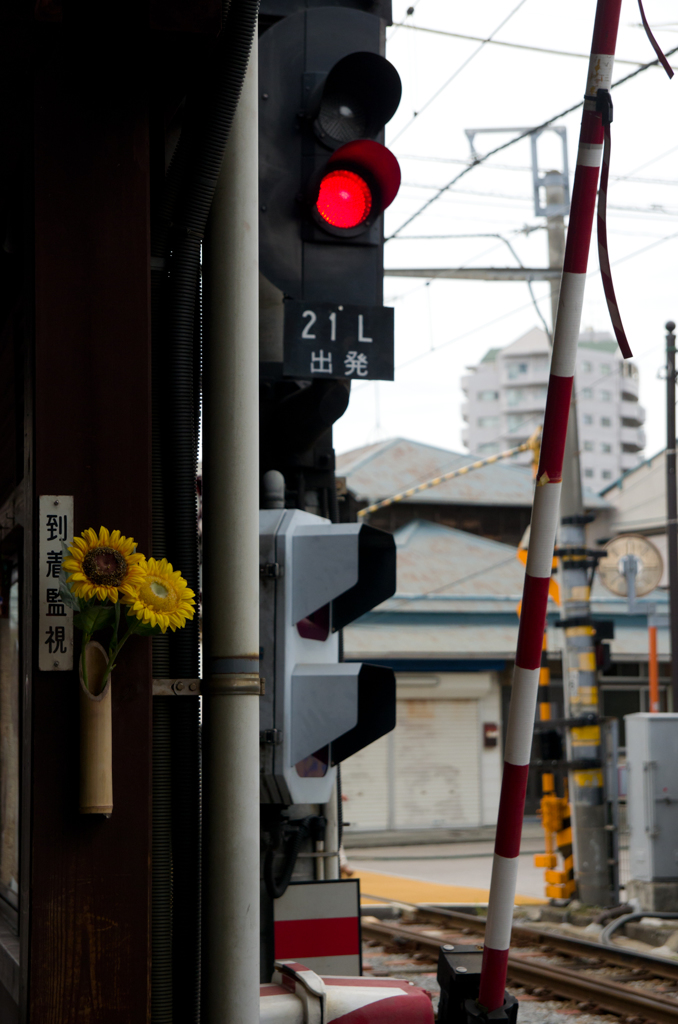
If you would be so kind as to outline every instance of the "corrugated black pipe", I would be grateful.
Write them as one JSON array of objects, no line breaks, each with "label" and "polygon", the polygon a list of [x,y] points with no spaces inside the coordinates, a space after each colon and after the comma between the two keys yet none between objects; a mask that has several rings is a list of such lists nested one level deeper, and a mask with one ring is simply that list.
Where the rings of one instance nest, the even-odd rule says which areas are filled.
[{"label": "corrugated black pipe", "polygon": [[[161,415],[162,460],[166,543],[174,564],[179,565],[191,588],[198,590],[197,510],[196,491],[197,432],[195,428],[195,412],[197,405],[195,373],[195,313],[198,290],[200,251],[227,141],[240,94],[257,22],[258,0],[232,0],[217,47],[214,71],[209,77],[198,117],[198,129],[191,128],[192,146],[185,172],[184,186],[177,199],[171,236],[172,251],[167,339],[168,382],[165,392],[165,415]],[[170,676],[197,675],[198,633],[195,621],[192,629],[186,628],[169,637]]]},{"label": "corrugated black pipe", "polygon": [[152,755],[153,777],[152,805],[153,821],[152,846],[152,962],[151,973],[152,993],[151,1024],[173,1024],[172,963],[172,869],[171,848],[172,802],[171,769],[172,754],[171,747],[170,705],[176,698],[156,697],[153,703],[153,746]]},{"label": "corrugated black pipe", "polygon": [[201,834],[200,769],[200,709],[198,700],[191,697],[171,698],[172,762],[172,859],[175,875],[174,909],[172,927],[174,1021],[178,1024],[200,1024],[200,944],[201,922],[200,907],[201,885],[201,863],[195,849]]},{"label": "corrugated black pipe", "polygon": [[[153,473],[153,556],[168,558],[184,575],[192,589],[199,592],[196,482],[199,396],[200,331],[196,324],[196,310],[199,306],[200,251],[228,137],[242,87],[257,22],[259,0],[232,0],[217,44],[212,71],[201,86],[199,100],[188,104],[188,117],[171,168],[152,245],[154,458]],[[192,699],[168,698],[193,707],[194,711],[173,710],[172,791],[173,914],[176,944],[170,989],[164,974],[154,980],[153,1003],[162,1013],[169,990],[175,1024],[199,1020],[200,958],[200,786],[198,706]],[[197,677],[199,661],[198,619],[179,632],[154,642],[154,675],[162,677]],[[168,926],[166,906],[154,907],[154,938],[163,949]],[[158,841],[158,857],[165,862],[167,837],[163,848]],[[158,789],[164,790],[166,779],[158,777]]]}]

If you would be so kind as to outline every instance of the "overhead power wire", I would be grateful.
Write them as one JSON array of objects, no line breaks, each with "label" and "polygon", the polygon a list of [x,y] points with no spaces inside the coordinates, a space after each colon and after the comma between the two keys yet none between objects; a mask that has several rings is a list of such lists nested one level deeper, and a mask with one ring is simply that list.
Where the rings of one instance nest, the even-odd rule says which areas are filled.
[{"label": "overhead power wire", "polygon": [[[509,317],[530,307],[532,303],[530,302],[515,308],[486,323],[473,328],[467,332],[424,352],[417,355],[396,366],[397,371],[417,361],[441,350],[458,341],[462,340],[471,335],[489,327]],[[615,261],[613,266],[631,259],[668,241],[678,238],[678,231],[655,241]],[[599,268],[594,271],[590,271],[587,277],[600,272]],[[550,300],[550,296],[544,296],[540,301]]]},{"label": "overhead power wire", "polygon": [[[408,23],[403,21],[401,22],[397,22],[392,25],[392,31],[388,37],[387,42],[391,40],[399,28],[404,27],[408,27]],[[414,13],[421,0],[413,0],[413,2],[407,9],[405,17],[411,17]]]},{"label": "overhead power wire", "polygon": [[[478,157],[464,168],[413,214],[408,218],[389,236],[384,241],[388,241],[400,234],[402,230],[417,218],[461,179],[473,169],[483,163],[490,157],[505,150],[516,143],[548,127],[556,121],[577,110],[583,106],[583,99],[575,104],[531,129],[527,129],[506,142]],[[610,88],[613,89],[627,82],[649,68],[659,64],[659,60],[655,59],[639,68],[613,83]],[[666,52],[666,57],[670,56],[678,51],[678,46]]]},{"label": "overhead power wire", "polygon": [[[468,41],[481,42],[485,44],[489,43],[495,46],[518,49],[526,51],[573,58],[577,58],[589,60],[590,54],[548,48],[513,42],[497,40],[493,38],[486,39],[482,37],[415,25],[410,23],[400,22],[393,27],[401,27],[416,31]],[[615,63],[637,67],[642,66],[643,62],[615,58]]]},{"label": "overhead power wire", "polygon": [[[610,182],[618,182],[674,186],[678,186],[678,179],[635,177],[637,171],[650,165],[673,153],[678,147],[677,146],[654,157],[639,167],[623,175],[610,175]],[[460,158],[445,157],[434,155],[408,154],[398,154],[398,160],[402,162],[408,160],[429,163],[439,163],[469,166],[473,162],[466,159]],[[526,173],[532,173],[532,168],[525,165],[509,164],[487,164],[486,169]],[[573,170],[569,176],[574,177]]]},{"label": "overhead power wire", "polygon": [[[627,175],[615,176],[614,181],[624,181],[631,178],[632,175],[656,162],[678,150],[678,146],[674,146],[668,150],[635,168]],[[646,179],[647,183],[677,184],[678,182],[666,180],[665,182],[652,179]]]},{"label": "overhead power wire", "polygon": [[480,41],[480,46],[475,49],[469,56],[422,106],[395,136],[391,141],[393,143],[410,127],[421,113],[428,108],[447,87],[471,62],[483,49],[487,44],[491,42],[496,34],[513,16],[524,4],[527,0],[520,0],[517,5],[487,38]]},{"label": "overhead power wire", "polygon": [[405,595],[396,595],[393,599],[405,603],[414,598],[429,596],[482,575],[497,569],[516,560],[515,553],[508,558],[493,563],[463,577],[448,582],[436,588],[413,595],[413,598],[409,598]]},{"label": "overhead power wire", "polygon": [[[532,205],[532,199],[525,195],[504,193],[470,189],[457,189],[452,195],[448,201],[453,201],[455,196],[472,196],[482,198],[489,198],[501,200],[508,200],[514,203],[521,203],[525,205]],[[644,213],[650,215],[677,216],[678,209],[672,207],[668,208],[661,204],[655,204],[647,207],[612,204],[608,203],[609,210]],[[402,187],[426,190],[438,190],[439,186],[425,183],[405,182]],[[403,241],[415,236],[396,236],[394,240]],[[678,181],[672,183],[678,185]]]}]

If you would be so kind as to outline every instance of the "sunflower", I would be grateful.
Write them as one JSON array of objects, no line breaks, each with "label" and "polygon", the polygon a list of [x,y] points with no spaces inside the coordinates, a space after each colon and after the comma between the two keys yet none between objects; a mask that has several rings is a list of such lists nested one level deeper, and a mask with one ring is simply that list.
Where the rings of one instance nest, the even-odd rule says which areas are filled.
[{"label": "sunflower", "polygon": [[184,626],[187,619],[194,618],[194,592],[189,588],[185,579],[163,558],[160,562],[150,557],[145,565],[145,578],[134,594],[123,598],[124,603],[131,605],[128,615],[136,615],[137,619],[154,627],[158,625],[164,634],[169,626],[173,631]]},{"label": "sunflower", "polygon": [[91,527],[83,532],[68,549],[70,557],[63,559],[63,567],[69,573],[68,582],[71,590],[75,597],[87,600],[97,598],[101,601],[109,600],[115,605],[120,595],[135,595],[144,578],[143,567],[144,555],[135,553],[136,544],[133,539],[122,536],[117,529],[111,533],[102,525],[98,536]]}]

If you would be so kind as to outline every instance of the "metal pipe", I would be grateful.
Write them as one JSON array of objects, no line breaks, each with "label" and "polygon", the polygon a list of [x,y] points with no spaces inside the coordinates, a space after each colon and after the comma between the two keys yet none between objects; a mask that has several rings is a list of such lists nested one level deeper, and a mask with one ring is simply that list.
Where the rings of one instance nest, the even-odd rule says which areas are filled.
[{"label": "metal pipe", "polygon": [[678,710],[678,522],[678,502],[676,486],[676,433],[675,392],[676,374],[675,359],[676,349],[675,322],[669,321],[665,326],[667,332],[666,339],[667,369],[666,367],[667,401],[666,417],[667,424],[666,478],[667,492],[667,545],[669,565],[670,628],[671,644],[671,672],[673,708]]},{"label": "metal pipe", "polygon": [[330,801],[321,809],[326,819],[325,848],[329,853],[324,859],[324,879],[338,879],[340,875],[339,854],[339,826],[337,786],[335,782]]},{"label": "metal pipe", "polygon": [[252,52],[212,206],[205,248],[205,327],[203,509],[204,548],[203,571],[205,637],[204,788],[203,1024],[251,1024],[259,1019],[259,724],[258,385],[258,130],[257,47]]},{"label": "metal pipe", "polygon": [[657,644],[657,626],[648,626],[649,656],[649,710],[652,714],[660,712],[660,701],[658,671]]}]

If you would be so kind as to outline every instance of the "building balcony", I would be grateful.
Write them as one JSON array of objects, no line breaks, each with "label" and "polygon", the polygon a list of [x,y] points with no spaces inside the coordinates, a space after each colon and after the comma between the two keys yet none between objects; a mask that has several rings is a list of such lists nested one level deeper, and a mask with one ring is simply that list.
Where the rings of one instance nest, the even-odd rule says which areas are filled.
[{"label": "building balcony", "polygon": [[500,380],[503,387],[517,387],[533,385],[548,385],[550,366],[550,360],[539,364],[529,364],[527,373],[517,374],[505,365],[500,368]]},{"label": "building balcony", "polygon": [[505,402],[501,402],[500,411],[504,416],[517,415],[521,417],[530,416],[538,416],[542,417],[545,409],[545,400],[533,399],[525,399],[519,403],[509,404]]},{"label": "building balcony", "polygon": [[543,412],[546,402],[546,385],[531,386],[527,385],[522,387],[508,387],[503,390],[500,402],[501,411],[506,415],[510,415],[516,413],[520,414],[528,412]]},{"label": "building balcony", "polygon": [[620,391],[623,399],[627,400],[636,401],[638,400],[639,392],[639,380],[633,377],[623,376],[620,385]]},{"label": "building balcony", "polygon": [[646,442],[645,431],[639,427],[622,426],[620,433],[620,440],[623,446],[623,451],[627,453],[640,451],[644,449]]},{"label": "building balcony", "polygon": [[630,426],[635,425],[639,426],[645,422],[646,414],[644,407],[637,402],[624,399],[619,403],[619,415],[623,421],[628,421],[626,425]]},{"label": "building balcony", "polygon": [[637,467],[642,460],[642,458],[639,454],[621,451],[620,456],[620,465],[622,472],[626,472]]}]

